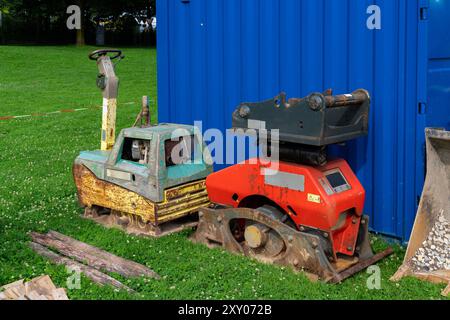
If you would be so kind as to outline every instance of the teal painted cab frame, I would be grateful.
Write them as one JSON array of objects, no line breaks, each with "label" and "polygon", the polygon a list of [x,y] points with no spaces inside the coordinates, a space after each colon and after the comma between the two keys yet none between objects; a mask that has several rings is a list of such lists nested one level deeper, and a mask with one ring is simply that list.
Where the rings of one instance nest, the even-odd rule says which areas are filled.
[{"label": "teal painted cab frame", "polygon": [[[88,168],[98,179],[109,182],[134,192],[156,203],[164,202],[164,191],[170,188],[206,178],[209,174],[213,172],[212,161],[209,151],[204,145],[201,134],[191,125],[161,124],[153,127],[123,129],[117,138],[115,145],[111,151],[84,151],[75,159],[75,164],[81,164]],[[191,137],[191,146],[195,145],[192,154],[186,162],[169,165],[171,153],[167,148],[171,148],[183,142],[186,137]],[[143,161],[134,161],[129,155],[134,142],[137,152],[139,143],[146,146],[146,154]]]}]

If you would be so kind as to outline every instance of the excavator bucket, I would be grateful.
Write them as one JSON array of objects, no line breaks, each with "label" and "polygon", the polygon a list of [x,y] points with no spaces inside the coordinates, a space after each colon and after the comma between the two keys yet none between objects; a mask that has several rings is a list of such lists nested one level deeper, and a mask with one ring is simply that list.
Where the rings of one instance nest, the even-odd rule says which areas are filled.
[{"label": "excavator bucket", "polygon": [[406,254],[402,265],[391,280],[396,282],[405,276],[414,276],[421,279],[437,283],[448,283],[442,294],[446,297],[450,292],[450,131],[427,128],[426,133],[427,163],[427,173],[424,188]]},{"label": "excavator bucket", "polygon": [[[331,283],[338,283],[382,259],[393,252],[391,248],[377,254],[373,253],[370,244],[368,230],[368,216],[363,217],[358,240],[358,255],[353,257],[341,257],[335,261],[329,261],[325,253],[321,238],[317,235],[298,231],[281,220],[272,218],[259,209],[237,208],[214,209],[210,208],[201,208],[199,214],[199,223],[196,231],[191,238],[192,242],[204,244],[211,248],[220,247],[233,253],[245,255],[264,263],[269,263],[289,267],[295,271],[304,272],[308,278],[314,281],[319,280]],[[245,232],[239,225],[246,222]]]}]

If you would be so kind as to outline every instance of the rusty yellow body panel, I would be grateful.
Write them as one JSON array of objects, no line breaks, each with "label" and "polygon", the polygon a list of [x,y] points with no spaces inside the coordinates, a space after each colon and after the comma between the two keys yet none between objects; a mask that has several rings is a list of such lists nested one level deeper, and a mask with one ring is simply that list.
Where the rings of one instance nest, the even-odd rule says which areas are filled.
[{"label": "rusty yellow body panel", "polygon": [[136,193],[114,184],[99,179],[88,169],[82,165],[74,165],[74,177],[78,192],[79,201],[85,207],[97,206],[139,217],[145,223],[150,223],[155,226],[165,222],[174,220],[198,211],[202,207],[207,207],[209,203],[206,187],[205,180],[193,182],[177,187],[171,188],[165,191],[165,198],[163,202],[159,203],[155,203]]},{"label": "rusty yellow body panel", "polygon": [[116,114],[117,106],[117,100],[114,98],[109,99],[105,98],[103,100],[102,125],[102,133],[101,146],[101,150],[106,151],[112,149],[115,143]]}]

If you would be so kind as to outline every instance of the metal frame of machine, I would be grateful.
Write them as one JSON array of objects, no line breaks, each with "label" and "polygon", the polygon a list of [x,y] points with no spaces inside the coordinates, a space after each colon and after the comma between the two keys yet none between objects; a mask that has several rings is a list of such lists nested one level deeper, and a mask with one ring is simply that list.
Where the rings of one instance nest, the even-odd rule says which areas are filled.
[{"label": "metal frame of machine", "polygon": [[261,261],[284,265],[312,274],[325,281],[338,282],[393,253],[391,248],[375,255],[370,247],[368,229],[368,217],[363,215],[365,191],[345,159],[327,160],[327,145],[341,143],[367,134],[370,97],[367,91],[361,89],[350,94],[333,96],[331,89],[323,94],[315,93],[301,99],[286,99],[283,93],[272,99],[259,103],[242,103],[233,114],[233,128],[237,132],[256,131],[257,136],[265,135],[272,137],[272,130],[277,130],[278,142],[269,138],[267,144],[276,143],[279,147],[280,161],[276,163],[276,170],[269,169],[275,165],[259,159],[252,159],[209,175],[206,182],[209,199],[216,205],[215,209],[201,209],[199,226],[192,240],[211,246],[221,246],[232,252],[241,253]]},{"label": "metal frame of machine", "polygon": [[124,57],[121,51],[116,49],[103,49],[90,53],[89,58],[97,61],[99,72],[96,82],[103,95],[103,108],[101,150],[81,152],[75,160],[73,167],[74,178],[77,188],[80,205],[85,208],[85,217],[109,227],[119,227],[128,232],[153,236],[161,236],[198,225],[194,215],[200,207],[207,206],[209,201],[206,191],[205,179],[213,170],[206,148],[200,158],[196,154],[195,165],[180,163],[175,164],[171,162],[171,152],[178,143],[189,140],[199,145],[204,143],[194,127],[185,125],[161,124],[157,126],[150,126],[148,98],[144,96],[142,110],[135,122],[135,127],[140,121],[142,126],[123,129],[116,139],[115,132],[117,99],[119,79],[116,75],[112,61]]}]

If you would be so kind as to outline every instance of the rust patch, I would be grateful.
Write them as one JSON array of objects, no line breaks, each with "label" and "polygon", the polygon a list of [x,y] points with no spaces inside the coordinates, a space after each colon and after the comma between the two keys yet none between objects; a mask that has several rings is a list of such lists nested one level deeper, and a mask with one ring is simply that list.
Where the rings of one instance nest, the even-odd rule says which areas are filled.
[{"label": "rust patch", "polygon": [[208,196],[206,191],[205,180],[192,183],[166,191],[166,201],[159,203],[155,203],[148,199],[134,192],[106,181],[100,180],[88,169],[84,166],[79,164],[75,164],[73,169],[74,177],[78,192],[79,201],[82,206],[90,208],[96,206],[109,209],[118,212],[122,215],[127,215],[131,216],[131,220],[141,221],[144,225],[150,223],[155,226],[169,222],[197,212],[202,207],[206,207],[210,204]]},{"label": "rust patch", "polygon": [[[374,255],[370,247],[367,228],[362,229],[364,236],[361,245],[361,251],[358,257],[339,258],[333,264],[328,260],[319,237],[310,233],[300,232],[279,221],[272,218],[257,210],[242,208],[210,209],[202,208],[199,214],[200,218],[196,233],[191,237],[192,241],[214,247],[220,246],[231,252],[248,256],[265,263],[271,263],[286,266],[298,272],[305,272],[310,279],[320,279],[326,282],[337,283],[366,268],[392,253],[390,248],[378,254]],[[251,221],[254,226],[262,225],[261,230],[274,230],[279,237],[278,243],[267,241],[264,247],[255,250],[248,245],[245,239],[236,238],[231,229],[232,221],[241,220]],[[275,245],[283,250],[272,250]],[[274,255],[266,254],[273,251]],[[272,241],[275,239],[272,233]],[[279,246],[281,240],[282,246]]]},{"label": "rust patch", "polygon": [[75,164],[73,169],[75,182],[78,190],[79,202],[86,207],[91,207],[94,205],[138,216],[142,218],[142,221],[157,224],[157,221],[155,215],[155,204],[149,200],[133,192],[108,182],[106,182],[96,178],[94,174],[84,166]]},{"label": "rust patch", "polygon": [[202,191],[206,189],[206,180],[201,180],[203,181],[190,183],[184,186],[176,188],[173,188],[166,191],[166,200],[170,200],[174,199],[179,198],[188,194],[197,192]]},{"label": "rust patch", "polygon": [[354,105],[359,105],[363,103],[368,99],[369,95],[367,91],[363,90],[359,90],[352,93],[353,94],[341,95],[333,96],[329,95],[325,95],[325,100],[326,106],[332,108],[332,107],[336,107]]}]

